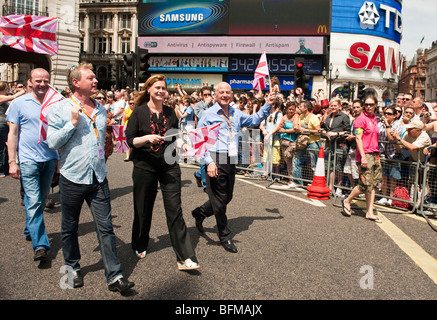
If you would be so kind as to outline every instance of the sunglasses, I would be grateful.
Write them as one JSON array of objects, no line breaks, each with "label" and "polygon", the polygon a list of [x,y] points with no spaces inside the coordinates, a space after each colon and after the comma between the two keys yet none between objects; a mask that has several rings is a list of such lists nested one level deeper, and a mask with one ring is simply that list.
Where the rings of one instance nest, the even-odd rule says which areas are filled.
[{"label": "sunglasses", "polygon": [[402,110],[400,110],[396,109],[397,114],[398,113],[402,113]]},{"label": "sunglasses", "polygon": [[364,106],[367,107],[371,107],[375,106],[375,103],[364,103]]},{"label": "sunglasses", "polygon": [[403,100],[410,101],[412,99],[407,98],[403,98]]},{"label": "sunglasses", "polygon": [[98,97],[100,96],[96,97],[96,100],[105,100],[105,97],[100,97],[102,96]]},{"label": "sunglasses", "polygon": [[384,112],[384,115],[393,115],[395,114],[391,113]]}]

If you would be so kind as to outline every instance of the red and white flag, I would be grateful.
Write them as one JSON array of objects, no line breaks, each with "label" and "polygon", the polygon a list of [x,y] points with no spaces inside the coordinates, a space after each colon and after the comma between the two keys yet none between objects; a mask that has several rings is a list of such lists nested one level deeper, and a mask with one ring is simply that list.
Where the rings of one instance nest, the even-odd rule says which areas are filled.
[{"label": "red and white flag", "polygon": [[203,127],[190,131],[190,139],[194,148],[190,150],[186,153],[186,156],[194,156],[198,159],[204,155],[209,149],[215,145],[218,136],[221,123],[204,127]]},{"label": "red and white flag", "polygon": [[113,131],[116,141],[115,152],[117,153],[121,153],[125,152],[129,150],[129,146],[128,146],[125,133],[126,127],[127,126],[120,125],[116,125],[114,126],[113,127]]},{"label": "red and white flag", "polygon": [[57,31],[58,18],[26,15],[9,15],[7,16],[0,16],[0,30],[3,34],[1,38],[2,43],[15,49],[27,52],[34,52],[44,54],[56,55],[58,52],[58,48],[56,31]]},{"label": "red and white flag", "polygon": [[267,64],[266,52],[264,51],[260,59],[254,75],[253,88],[257,90],[263,90],[266,86],[267,79],[266,81],[266,79],[269,75],[268,62]]},{"label": "red and white flag", "polygon": [[40,114],[40,124],[39,139],[38,144],[42,143],[41,142],[46,140],[47,136],[47,131],[48,125],[47,118],[46,118],[52,105],[60,101],[65,98],[57,91],[52,87],[50,85],[49,88],[44,98]]}]

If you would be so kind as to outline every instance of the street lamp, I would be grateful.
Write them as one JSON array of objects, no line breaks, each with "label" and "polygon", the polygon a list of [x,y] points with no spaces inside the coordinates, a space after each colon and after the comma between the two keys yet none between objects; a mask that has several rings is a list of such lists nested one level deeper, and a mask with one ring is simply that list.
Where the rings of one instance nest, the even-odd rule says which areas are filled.
[{"label": "street lamp", "polygon": [[339,72],[338,67],[336,70],[334,76],[335,74],[335,78],[332,78],[332,77],[333,66],[331,62],[329,65],[329,75],[324,67],[322,73],[323,77],[329,81],[329,100],[331,100],[332,92],[332,82],[339,78]]}]

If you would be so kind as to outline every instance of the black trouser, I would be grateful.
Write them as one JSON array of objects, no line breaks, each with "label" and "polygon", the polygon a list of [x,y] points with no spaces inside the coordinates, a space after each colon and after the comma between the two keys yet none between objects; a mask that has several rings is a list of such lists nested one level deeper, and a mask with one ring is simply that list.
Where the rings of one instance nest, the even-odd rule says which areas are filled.
[{"label": "black trouser", "polygon": [[74,270],[80,269],[80,252],[78,238],[79,219],[82,206],[84,201],[86,201],[90,209],[94,221],[107,281],[109,283],[122,276],[121,265],[116,253],[116,238],[113,230],[110,197],[110,192],[107,179],[100,183],[94,175],[93,184],[77,184],[67,179],[61,175],[59,185],[60,189],[62,214],[61,227],[61,240],[65,263]]},{"label": "black trouser", "polygon": [[[234,158],[224,157],[220,155],[219,159],[215,162],[218,169],[218,178],[211,178],[207,173],[206,178],[206,183],[209,200],[199,207],[200,209],[200,213],[206,217],[215,215],[218,230],[218,234],[220,241],[225,241],[231,239],[231,231],[228,227],[227,217],[226,214],[227,204],[232,200],[235,181],[235,165]],[[211,153],[213,159],[218,155]]]},{"label": "black trouser", "polygon": [[147,250],[149,239],[149,233],[151,226],[152,216],[154,204],[157,192],[158,182],[160,183],[169,233],[172,245],[177,257],[178,261],[183,261],[189,258],[195,260],[195,254],[187,228],[182,214],[181,201],[181,173],[179,165],[165,166],[158,168],[151,168],[147,170],[134,167],[132,175],[133,183],[134,217],[132,232],[132,249],[141,252]]}]

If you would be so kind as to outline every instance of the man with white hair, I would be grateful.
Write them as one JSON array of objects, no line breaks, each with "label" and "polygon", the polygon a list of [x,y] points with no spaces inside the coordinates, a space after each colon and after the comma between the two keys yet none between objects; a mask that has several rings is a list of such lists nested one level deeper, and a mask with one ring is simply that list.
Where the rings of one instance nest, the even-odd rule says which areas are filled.
[{"label": "man with white hair", "polygon": [[206,179],[208,199],[205,203],[192,211],[192,214],[195,219],[196,226],[200,233],[204,233],[203,222],[206,218],[214,215],[216,219],[218,234],[220,242],[224,249],[232,253],[237,253],[238,251],[232,240],[232,236],[231,231],[228,227],[228,223],[226,212],[228,203],[232,200],[235,181],[235,165],[238,155],[238,141],[239,133],[242,127],[252,127],[257,125],[270,114],[270,110],[275,100],[275,94],[272,90],[266,100],[266,103],[256,114],[250,115],[230,106],[232,99],[232,90],[230,85],[225,82],[220,82],[217,86],[215,94],[216,98],[216,103],[208,109],[203,112],[199,120],[198,127],[203,127],[221,123],[216,144],[203,156],[207,172]]}]

